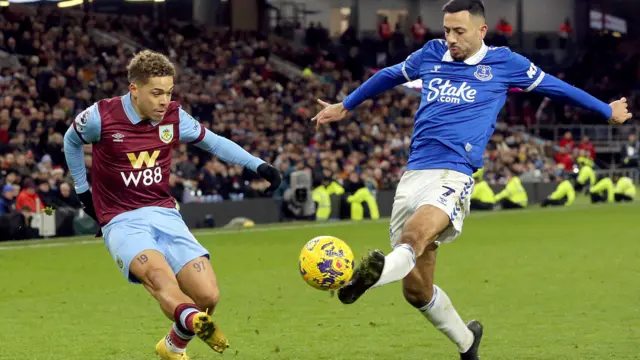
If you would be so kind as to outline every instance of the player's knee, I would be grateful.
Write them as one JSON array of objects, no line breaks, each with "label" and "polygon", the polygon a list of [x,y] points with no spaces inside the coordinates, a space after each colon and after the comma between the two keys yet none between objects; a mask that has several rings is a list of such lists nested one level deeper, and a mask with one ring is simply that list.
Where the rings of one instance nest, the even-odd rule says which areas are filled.
[{"label": "player's knee", "polygon": [[214,288],[206,293],[200,295],[194,300],[200,309],[204,311],[207,310],[212,311],[218,303],[220,295],[218,289]]},{"label": "player's knee", "polygon": [[159,292],[168,287],[173,283],[176,283],[176,280],[167,274],[167,272],[161,269],[157,268],[151,268],[146,270],[144,274],[145,279],[144,283],[151,287],[154,292]]},{"label": "player's knee", "polygon": [[403,294],[407,302],[411,305],[416,308],[421,308],[428,304],[431,300],[433,296],[433,286],[428,286],[423,288],[403,287]]}]

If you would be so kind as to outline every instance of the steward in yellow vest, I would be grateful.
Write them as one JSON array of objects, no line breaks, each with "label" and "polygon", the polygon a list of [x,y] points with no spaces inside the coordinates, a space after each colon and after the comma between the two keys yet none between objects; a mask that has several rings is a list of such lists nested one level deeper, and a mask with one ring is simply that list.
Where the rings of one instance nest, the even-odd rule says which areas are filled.
[{"label": "steward in yellow vest", "polygon": [[586,151],[582,149],[581,154],[577,159],[579,170],[577,178],[575,187],[575,191],[579,192],[583,190],[587,190],[591,187],[595,185],[596,181],[596,175],[594,171],[594,163],[592,159],[586,155]]},{"label": "steward in yellow vest", "polygon": [[596,183],[590,190],[591,202],[594,203],[598,203],[602,202],[613,203],[615,198],[614,195],[614,185],[612,179],[607,176]]},{"label": "steward in yellow vest", "polygon": [[351,204],[351,220],[362,220],[364,217],[364,208],[362,204],[366,203],[369,209],[370,214],[372,219],[380,219],[379,211],[376,199],[371,192],[367,187],[363,187],[358,190],[352,195],[347,197],[347,202]]},{"label": "steward in yellow vest", "polygon": [[558,175],[556,178],[558,185],[555,191],[544,200],[541,205],[542,207],[551,206],[568,206],[572,205],[575,199],[575,190],[570,180],[566,179],[563,175]]},{"label": "steward in yellow vest", "polygon": [[522,185],[520,180],[517,176],[513,176],[510,172],[507,172],[507,183],[505,189],[499,193],[494,197],[494,201],[499,203],[503,209],[521,209],[527,207],[528,203],[528,195]]},{"label": "steward in yellow vest", "polygon": [[634,200],[636,193],[636,187],[633,182],[631,178],[627,177],[620,177],[615,186],[614,193],[614,198],[616,202],[630,202]]},{"label": "steward in yellow vest", "polygon": [[317,204],[316,211],[316,220],[328,220],[331,214],[332,207],[331,206],[331,195],[342,195],[344,192],[344,188],[338,183],[334,181],[331,177],[323,179],[322,184],[315,188],[312,193],[312,197],[313,201]]},{"label": "steward in yellow vest", "polygon": [[475,183],[472,194],[470,198],[470,210],[493,210],[495,203],[494,199],[495,195],[489,184],[485,181],[483,177],[484,173],[484,169],[478,169],[472,176],[475,181]]}]

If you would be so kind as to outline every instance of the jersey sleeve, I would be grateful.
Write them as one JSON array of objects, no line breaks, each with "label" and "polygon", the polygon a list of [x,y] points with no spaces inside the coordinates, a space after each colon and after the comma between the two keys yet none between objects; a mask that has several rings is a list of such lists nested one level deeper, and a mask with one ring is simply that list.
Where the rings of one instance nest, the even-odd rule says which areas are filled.
[{"label": "jersey sleeve", "polygon": [[379,71],[361,85],[344,99],[343,104],[346,109],[350,111],[366,100],[373,97],[378,94],[391,89],[398,85],[420,78],[420,69],[422,61],[422,57],[425,47],[423,47],[408,56],[403,62],[383,69]]},{"label": "jersey sleeve", "polygon": [[409,55],[403,62],[399,64],[403,77],[409,82],[420,78],[420,69],[422,61],[422,56],[425,48],[423,47]]},{"label": "jersey sleeve", "polygon": [[264,162],[262,159],[255,157],[234,142],[216,134],[205,128],[205,132],[202,141],[197,142],[196,146],[212,154],[225,162],[241,166],[256,172],[258,167]]},{"label": "jersey sleeve", "polygon": [[509,52],[509,56],[507,64],[508,72],[508,84],[511,86],[520,88],[526,92],[529,92],[535,89],[542,81],[545,76],[545,72],[538,68],[535,64],[525,57],[517,53]]},{"label": "jersey sleeve", "polygon": [[607,104],[599,100],[582,90],[570,85],[563,81],[551,75],[546,74],[528,59],[518,54],[511,52],[508,64],[508,84],[522,89],[526,92],[533,91],[540,93],[554,100],[557,100],[589,110],[596,112],[603,118],[608,119],[612,116],[612,108]]},{"label": "jersey sleeve", "polygon": [[89,185],[87,181],[86,170],[84,158],[84,144],[94,143],[100,140],[101,128],[101,120],[97,105],[96,103],[79,114],[68,129],[64,137],[64,153],[66,162],[74,181],[76,193],[80,194],[89,190]]},{"label": "jersey sleeve", "polygon": [[205,135],[205,129],[198,121],[180,107],[179,112],[179,140],[182,142],[192,144],[196,144],[200,142],[204,139]]},{"label": "jersey sleeve", "polygon": [[89,144],[94,143],[100,140],[101,128],[101,119],[97,104],[93,104],[93,105],[81,112],[75,119],[72,125],[72,127],[79,138],[84,144]]}]

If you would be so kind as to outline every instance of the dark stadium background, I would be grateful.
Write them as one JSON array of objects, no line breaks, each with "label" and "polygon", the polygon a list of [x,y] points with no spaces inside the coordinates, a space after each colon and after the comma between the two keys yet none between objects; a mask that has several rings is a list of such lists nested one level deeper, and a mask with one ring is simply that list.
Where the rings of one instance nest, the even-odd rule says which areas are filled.
[{"label": "dark stadium background", "polygon": [[[121,95],[128,91],[123,69],[131,54],[146,47],[168,54],[179,66],[175,98],[208,128],[241,144],[244,148],[272,163],[283,172],[286,181],[273,198],[260,198],[266,184],[249,171],[229,166],[194,148],[182,147],[174,154],[172,192],[189,224],[200,227],[223,226],[236,217],[248,217],[257,223],[285,220],[281,205],[294,171],[306,171],[312,179],[311,190],[325,181],[335,181],[345,189],[344,195],[333,195],[332,218],[351,218],[350,208],[345,199],[363,186],[378,198],[381,216],[389,215],[393,191],[405,167],[413,115],[419,101],[412,83],[382,95],[358,109],[348,121],[316,132],[309,119],[319,110],[316,99],[340,100],[380,67],[399,62],[424,41],[442,36],[439,22],[441,1],[390,1],[343,0],[291,1],[214,0],[136,1],[96,0],[72,3],[61,1],[0,1],[0,90],[0,162],[2,239],[63,236],[93,232],[95,226],[82,214],[62,152],[62,135],[76,114],[100,98]],[[639,7],[635,1],[564,1],[487,0],[490,45],[507,45],[531,58],[542,69],[586,90],[605,101],[627,95],[633,112],[640,110]],[[623,126],[613,128],[580,109],[550,102],[537,95],[512,91],[498,118],[500,124],[486,152],[485,178],[497,190],[504,186],[506,169],[522,178],[533,206],[553,190],[555,175],[574,173],[581,148],[594,157],[598,176],[628,175],[638,182],[638,124],[632,120]],[[424,17],[425,36],[416,39],[413,31],[417,13]],[[380,22],[386,16],[390,19],[389,38],[382,37]],[[38,212],[49,205],[57,210],[53,216],[43,216]],[[30,186],[38,196],[27,194],[16,200]],[[90,179],[91,156],[88,148],[86,158]]]},{"label": "dark stadium background", "polygon": [[[214,316],[231,343],[224,359],[302,360],[457,359],[456,348],[403,298],[399,283],[377,288],[353,305],[343,306],[333,294],[313,289],[302,280],[298,263],[301,249],[311,239],[326,234],[343,239],[354,252],[356,263],[374,247],[389,253],[389,216],[395,188],[406,164],[413,114],[419,102],[412,82],[365,103],[347,120],[317,132],[310,120],[319,109],[316,98],[337,102],[378,69],[401,60],[427,39],[441,37],[442,0],[167,0],[163,2],[93,0],[60,9],[61,1],[0,1],[0,345],[0,360],[156,360],[153,346],[172,326],[143,287],[128,284],[77,198],[64,158],[62,137],[76,115],[97,100],[127,93],[126,64],[134,53],[147,47],[165,53],[178,65],[175,98],[207,127],[275,165],[284,174],[284,185],[273,198],[260,196],[266,184],[244,169],[233,168],[190,146],[174,151],[170,190],[195,238],[209,251],[221,292]],[[638,203],[591,204],[589,195],[579,191],[573,205],[543,209],[539,203],[555,189],[557,175],[571,177],[586,166],[580,155],[593,158],[598,178],[628,175],[638,186],[640,143],[629,136],[640,133],[640,8],[638,0],[486,0],[489,44],[507,45],[533,59],[537,65],[606,101],[626,95],[635,117],[622,126],[612,127],[586,112],[512,89],[499,115],[496,133],[486,149],[483,179],[497,192],[504,188],[509,172],[519,177],[530,200],[526,210],[472,211],[458,240],[439,246],[436,277],[464,320],[478,319],[486,326],[480,357],[491,360],[639,360],[640,316]],[[285,207],[305,201],[313,191],[332,191],[330,219],[293,222]],[[365,219],[357,219],[352,193],[368,193],[379,208],[380,219],[373,219],[370,203],[363,203]],[[218,358],[203,342],[192,342],[187,351],[193,360]],[[413,33],[418,14],[430,31],[417,40]],[[389,39],[380,38],[379,25],[384,16],[389,16]],[[85,151],[90,181],[93,160],[89,146]],[[311,214],[303,219],[315,218],[315,201],[311,201]]]}]

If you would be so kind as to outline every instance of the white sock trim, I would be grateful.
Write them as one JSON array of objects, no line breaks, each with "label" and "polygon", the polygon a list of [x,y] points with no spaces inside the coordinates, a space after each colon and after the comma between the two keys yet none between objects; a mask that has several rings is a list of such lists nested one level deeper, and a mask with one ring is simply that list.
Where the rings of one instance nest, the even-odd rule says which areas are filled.
[{"label": "white sock trim", "polygon": [[371,287],[373,288],[385,285],[386,284],[401,280],[408,275],[415,266],[416,262],[415,253],[411,246],[407,244],[399,244],[387,255],[385,257],[385,262],[379,280]]},{"label": "white sock trim", "polygon": [[190,308],[185,310],[180,314],[180,323],[185,329],[189,329],[189,326],[187,326],[186,321],[187,317],[191,314],[200,312],[196,309],[194,308]]},{"label": "white sock trim", "polygon": [[394,250],[397,248],[401,247],[406,249],[410,251],[412,256],[412,260],[414,265],[416,264],[416,258],[414,249],[408,244],[398,244],[392,249]]},{"label": "white sock trim", "polygon": [[171,352],[176,353],[184,353],[186,350],[186,348],[180,348],[174,345],[171,340],[169,335],[168,334],[165,338],[165,343],[167,347]]},{"label": "white sock trim", "polygon": [[419,311],[423,313],[427,311],[432,308],[436,301],[438,296],[438,287],[434,285],[433,288],[434,291],[433,294],[431,301],[427,304],[419,309]]},{"label": "white sock trim", "polygon": [[181,338],[187,341],[191,340],[196,336],[194,335],[188,335],[182,332],[178,327],[176,323],[174,323],[173,326],[173,331]]}]

